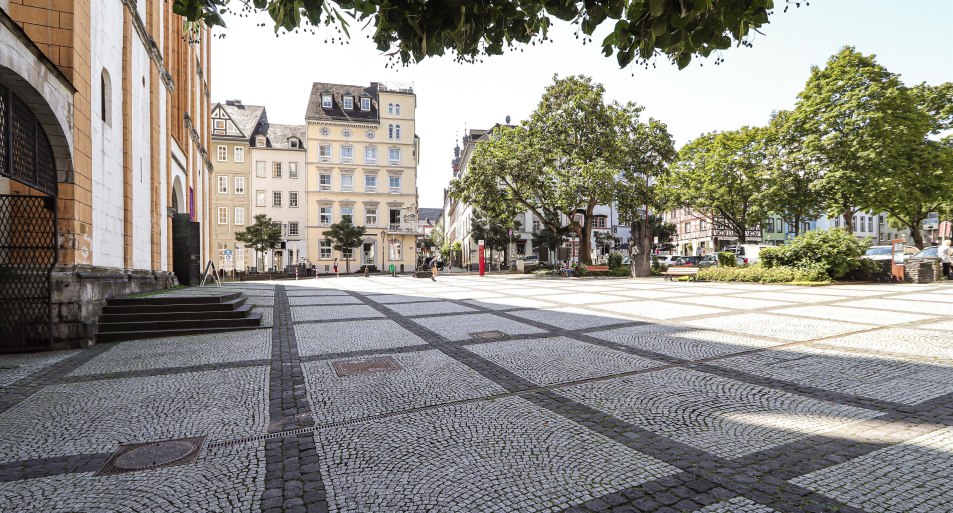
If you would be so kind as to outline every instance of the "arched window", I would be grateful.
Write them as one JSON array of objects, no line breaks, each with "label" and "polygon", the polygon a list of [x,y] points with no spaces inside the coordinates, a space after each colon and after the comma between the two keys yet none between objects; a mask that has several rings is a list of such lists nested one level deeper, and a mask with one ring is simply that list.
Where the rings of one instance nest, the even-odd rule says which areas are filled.
[{"label": "arched window", "polygon": [[400,106],[399,104],[395,104],[395,114],[400,114]]},{"label": "arched window", "polygon": [[388,114],[393,114],[394,112],[394,105],[391,103],[389,103],[388,106]]},{"label": "arched window", "polygon": [[101,104],[101,120],[107,125],[111,126],[111,80],[108,72],[104,67],[101,73],[101,92],[100,96]]},{"label": "arched window", "polygon": [[400,139],[400,125],[396,125],[395,130],[395,137],[396,139]]},{"label": "arched window", "polygon": [[392,124],[388,126],[388,137],[389,139],[393,139],[394,137],[394,125]]}]

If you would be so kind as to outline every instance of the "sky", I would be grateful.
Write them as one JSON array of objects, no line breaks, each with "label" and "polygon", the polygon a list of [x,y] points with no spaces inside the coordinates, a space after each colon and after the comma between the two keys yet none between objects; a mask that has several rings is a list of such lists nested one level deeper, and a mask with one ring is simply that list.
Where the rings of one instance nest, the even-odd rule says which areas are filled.
[{"label": "sky", "polygon": [[430,58],[408,67],[391,67],[388,60],[365,35],[352,29],[353,38],[345,45],[326,42],[326,33],[274,35],[272,21],[266,14],[225,18],[228,28],[214,31],[225,36],[212,41],[212,100],[240,99],[247,104],[265,105],[271,123],[303,124],[310,87],[314,81],[363,85],[377,81],[411,83],[417,96],[416,128],[422,144],[418,174],[419,207],[443,207],[443,191],[450,181],[453,149],[467,129],[490,127],[510,116],[515,124],[529,116],[554,75],[586,74],[605,86],[607,100],[633,101],[645,107],[645,115],[665,121],[678,147],[705,132],[766,124],[772,111],[791,108],[810,73],[811,66],[821,66],[844,45],[852,45],[865,54],[876,54],[878,62],[900,75],[905,84],[953,82],[953,0],[814,0],[798,8],[776,9],[770,21],[753,40],[753,48],[735,47],[720,53],[725,61],[716,66],[714,58],[696,59],[683,71],[661,58],[648,67],[632,66],[620,69],[614,57],[606,58],[600,53],[599,37],[586,46],[576,39],[569,25],[558,21],[550,36],[556,41],[485,59],[479,64],[458,64],[450,57]]}]

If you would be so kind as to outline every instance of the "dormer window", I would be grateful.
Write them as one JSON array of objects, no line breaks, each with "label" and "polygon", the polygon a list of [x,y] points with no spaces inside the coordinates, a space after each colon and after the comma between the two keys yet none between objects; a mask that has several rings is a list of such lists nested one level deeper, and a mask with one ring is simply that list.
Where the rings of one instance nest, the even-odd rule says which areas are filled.
[{"label": "dormer window", "polygon": [[353,110],[354,106],[354,100],[353,96],[347,95],[349,96],[344,96],[343,101],[343,105],[344,109],[349,110]]},{"label": "dormer window", "polygon": [[323,94],[322,97],[322,108],[327,109],[333,108],[332,107],[332,95],[330,94]]},{"label": "dormer window", "polygon": [[370,98],[366,97],[362,97],[360,100],[361,104],[361,110],[364,111],[370,111]]},{"label": "dormer window", "polygon": [[295,149],[299,148],[299,140],[296,138],[290,138],[289,141],[289,147]]},{"label": "dormer window", "polygon": [[266,145],[266,138],[263,136],[257,136],[256,139],[256,146],[259,147],[265,147]]}]

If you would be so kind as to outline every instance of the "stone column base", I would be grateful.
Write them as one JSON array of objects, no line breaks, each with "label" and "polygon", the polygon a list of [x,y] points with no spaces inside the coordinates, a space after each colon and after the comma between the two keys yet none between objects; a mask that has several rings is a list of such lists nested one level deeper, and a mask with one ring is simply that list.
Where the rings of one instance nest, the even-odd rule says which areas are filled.
[{"label": "stone column base", "polygon": [[98,317],[108,298],[170,288],[178,285],[175,275],[168,271],[130,270],[82,265],[55,267],[52,273],[53,349],[80,348],[92,345],[97,331]]}]

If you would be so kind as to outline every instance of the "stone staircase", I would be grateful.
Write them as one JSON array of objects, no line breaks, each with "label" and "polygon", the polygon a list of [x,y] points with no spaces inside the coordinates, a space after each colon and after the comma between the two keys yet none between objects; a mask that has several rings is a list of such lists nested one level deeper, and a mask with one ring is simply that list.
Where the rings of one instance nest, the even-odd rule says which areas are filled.
[{"label": "stone staircase", "polygon": [[261,321],[261,312],[251,312],[252,307],[241,292],[204,296],[187,296],[161,295],[141,297],[123,297],[109,298],[99,318],[96,342],[105,342],[209,333],[215,333],[259,328]]}]

